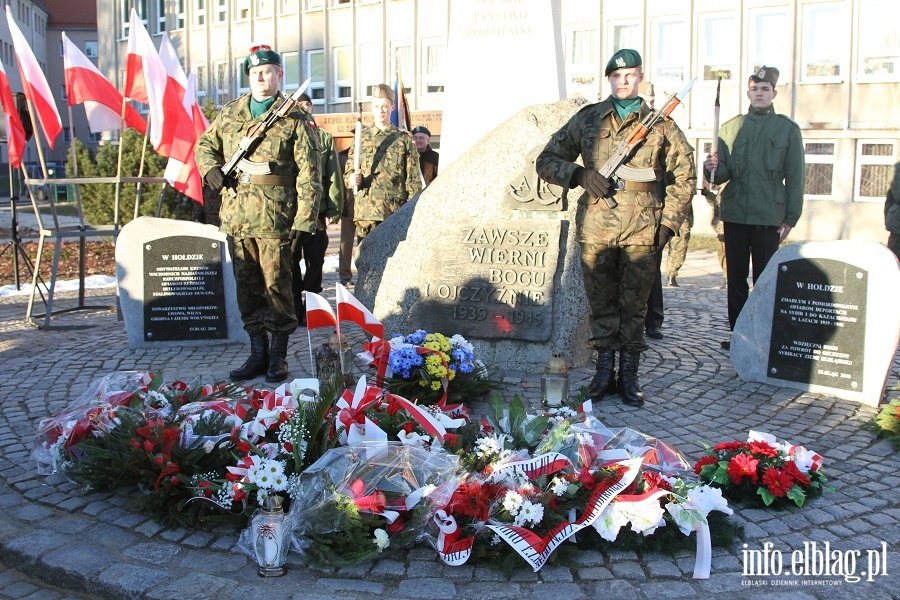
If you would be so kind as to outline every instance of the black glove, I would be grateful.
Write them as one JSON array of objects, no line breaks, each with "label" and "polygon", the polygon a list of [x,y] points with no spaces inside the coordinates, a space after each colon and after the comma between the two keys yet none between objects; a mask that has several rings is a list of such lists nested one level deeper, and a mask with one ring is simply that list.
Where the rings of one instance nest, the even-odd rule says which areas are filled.
[{"label": "black glove", "polygon": [[574,179],[576,183],[587,191],[592,198],[603,198],[607,197],[611,188],[611,184],[609,180],[598,172],[584,167],[581,171],[577,172]]},{"label": "black glove", "polygon": [[671,229],[664,225],[660,225],[656,233],[656,238],[655,240],[657,248],[663,248],[675,234]]},{"label": "black glove", "polygon": [[213,166],[207,173],[204,179],[208,187],[213,191],[217,193],[220,192],[224,184],[224,174],[221,168],[217,166]]},{"label": "black glove", "polygon": [[296,230],[291,230],[289,237],[291,241],[291,250],[293,255],[297,250],[303,242],[306,237],[312,235],[307,232]]}]

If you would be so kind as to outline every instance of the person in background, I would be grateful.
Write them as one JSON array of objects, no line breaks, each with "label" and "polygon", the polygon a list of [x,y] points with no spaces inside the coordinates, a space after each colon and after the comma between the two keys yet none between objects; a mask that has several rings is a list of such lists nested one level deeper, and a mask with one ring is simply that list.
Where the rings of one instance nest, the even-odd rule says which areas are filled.
[{"label": "person in background", "polygon": [[360,170],[353,171],[355,149],[351,146],[345,173],[345,184],[349,189],[359,189],[354,199],[354,221],[356,225],[357,242],[361,243],[372,230],[398,210],[411,198],[422,189],[422,178],[419,165],[419,154],[415,147],[410,133],[399,129],[390,122],[390,116],[394,103],[394,92],[387,84],[379,84],[372,92],[371,109],[374,120],[374,125],[366,128],[362,131],[360,158]]},{"label": "person in background", "polygon": [[676,280],[678,272],[683,265],[685,261],[694,221],[693,206],[688,204],[687,212],[677,235],[670,239],[668,244],[667,267],[667,285],[670,287],[680,287]]},{"label": "person in background", "polygon": [[287,350],[290,335],[298,326],[291,289],[291,245],[311,236],[316,230],[319,203],[322,195],[320,157],[315,133],[310,131],[306,116],[297,106],[267,131],[265,140],[244,159],[259,164],[259,170],[270,170],[269,174],[240,173],[236,180],[226,180],[222,168],[254,125],[277,103],[285,100],[279,89],[283,76],[281,56],[266,45],[254,45],[243,63],[243,73],[249,77],[250,92],[225,105],[195,146],[196,162],[205,183],[214,192],[221,192],[226,184],[232,193],[221,193],[220,230],[227,235],[233,263],[238,305],[244,327],[250,338],[250,355],[242,365],[229,373],[232,380],[247,380],[263,374],[270,383],[283,381],[288,377]]},{"label": "person in background", "polygon": [[[596,373],[589,386],[588,397],[596,401],[617,390],[625,403],[637,406],[644,404],[644,395],[638,380],[639,355],[648,348],[643,338],[648,298],[654,277],[659,278],[656,253],[679,228],[696,186],[693,150],[678,126],[671,120],[662,120],[636,151],[630,163],[654,168],[658,181],[642,182],[622,181],[622,186],[613,189],[611,182],[598,172],[617,146],[651,110],[638,95],[643,76],[641,55],[633,49],[621,49],[607,63],[605,72],[612,94],[600,102],[583,107],[554,135],[536,159],[536,169],[541,179],[570,189],[578,185],[586,191],[578,199],[576,218],[576,239],[581,245],[582,275],[591,310],[591,343],[598,353]],[[612,209],[602,200],[611,196],[619,204]],[[615,377],[615,354],[619,351],[619,372]],[[659,185],[665,185],[665,193],[660,195]],[[581,156],[583,167],[575,162]]]},{"label": "person in background", "polygon": [[[301,325],[306,325],[306,317],[303,292],[321,293],[322,289],[323,266],[329,241],[326,220],[334,224],[340,220],[344,201],[344,190],[341,166],[335,148],[333,136],[317,126],[313,117],[313,104],[309,96],[305,93],[300,96],[299,106],[307,115],[310,129],[318,135],[318,145],[321,155],[323,196],[320,201],[316,231],[292,247],[292,291],[297,319]],[[305,273],[301,272],[300,263],[302,259],[305,263]]]},{"label": "person in background", "polygon": [[419,154],[420,167],[425,186],[429,185],[438,174],[439,154],[431,148],[430,143],[431,133],[425,126],[417,126],[411,130],[416,148]]},{"label": "person in background", "polygon": [[[341,222],[339,253],[339,276],[341,284],[345,286],[352,285],[352,264],[354,248],[355,235],[353,190],[344,186],[344,201]],[[349,153],[349,147],[338,153],[339,161],[342,173],[346,173],[346,165]]]},{"label": "person in background", "polygon": [[704,181],[701,193],[709,205],[711,210],[711,220],[710,224],[716,235],[717,243],[716,248],[718,261],[723,273],[723,282],[727,288],[727,262],[725,257],[724,234],[724,228],[721,219],[721,206],[719,193],[711,190],[710,191],[708,182]]},{"label": "person in background", "polygon": [[887,246],[900,260],[900,162],[895,164],[895,171],[891,186],[887,192],[884,210],[885,216],[885,224],[886,228],[890,233]]},{"label": "person in background", "polygon": [[[802,210],[805,185],[805,163],[803,142],[799,126],[787,117],[775,112],[774,103],[779,70],[764,65],[749,77],[747,94],[750,104],[749,113],[732,118],[720,128],[717,154],[709,154],[704,161],[704,175],[713,174],[711,183],[723,186],[720,192],[727,270],[728,324],[732,331],[749,294],[747,279],[752,257],[752,279],[755,284],[771,258],[799,220]],[[720,342],[723,348],[730,349],[730,339]]]}]

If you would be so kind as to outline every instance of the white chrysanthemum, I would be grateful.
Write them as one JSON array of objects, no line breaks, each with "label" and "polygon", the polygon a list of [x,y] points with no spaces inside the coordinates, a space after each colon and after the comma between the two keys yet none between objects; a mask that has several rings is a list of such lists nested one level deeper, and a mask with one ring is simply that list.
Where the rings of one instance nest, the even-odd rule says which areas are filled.
[{"label": "white chrysanthemum", "polygon": [[155,390],[151,390],[146,393],[145,403],[149,405],[168,406],[169,402],[165,395]]},{"label": "white chrysanthemum", "polygon": [[665,512],[658,500],[631,503],[621,509],[630,522],[632,530],[636,533],[640,533],[646,536],[650,535],[659,527],[665,525],[664,514]]},{"label": "white chrysanthemum", "polygon": [[462,336],[458,334],[456,334],[449,339],[449,342],[452,348],[458,348],[474,352],[474,346],[469,342]]},{"label": "white chrysanthemum", "polygon": [[552,493],[556,496],[561,496],[567,492],[569,483],[564,480],[557,477],[553,477],[555,478],[550,482]]},{"label": "white chrysanthemum", "polygon": [[518,516],[522,516],[525,524],[530,523],[536,525],[540,523],[543,517],[544,511],[544,507],[540,504],[530,502],[532,501],[525,500],[522,504],[522,506]]},{"label": "white chrysanthemum", "polygon": [[284,474],[285,465],[280,461],[270,459],[263,462],[262,465],[263,468],[269,476],[278,476]]},{"label": "white chrysanthemum", "polygon": [[576,436],[577,440],[579,444],[585,446],[594,447],[595,443],[594,442],[593,436],[586,432],[578,432]]},{"label": "white chrysanthemum", "polygon": [[383,551],[387,547],[390,545],[390,540],[387,531],[379,528],[374,531],[374,538],[373,542],[378,548],[379,553]]},{"label": "white chrysanthemum", "polygon": [[510,490],[506,494],[503,500],[503,506],[505,510],[514,516],[518,513],[523,503],[523,497],[517,492]]}]

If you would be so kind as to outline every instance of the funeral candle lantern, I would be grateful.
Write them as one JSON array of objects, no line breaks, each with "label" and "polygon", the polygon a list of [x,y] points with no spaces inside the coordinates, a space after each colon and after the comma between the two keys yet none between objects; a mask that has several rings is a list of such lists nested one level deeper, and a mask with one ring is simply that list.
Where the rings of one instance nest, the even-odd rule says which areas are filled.
[{"label": "funeral candle lantern", "polygon": [[565,361],[560,353],[554,353],[548,361],[541,380],[542,404],[549,407],[559,407],[569,398],[569,378],[567,366]]},{"label": "funeral candle lantern", "polygon": [[284,575],[286,571],[285,563],[290,544],[291,528],[291,517],[283,511],[280,497],[274,494],[267,497],[264,506],[255,512],[250,522],[250,527],[252,546],[258,565],[258,575],[265,577],[275,577]]},{"label": "funeral candle lantern", "polygon": [[337,337],[332,335],[328,342],[319,347],[315,353],[316,375],[318,379],[329,381],[333,379],[340,368],[340,358],[336,350],[334,343]]}]

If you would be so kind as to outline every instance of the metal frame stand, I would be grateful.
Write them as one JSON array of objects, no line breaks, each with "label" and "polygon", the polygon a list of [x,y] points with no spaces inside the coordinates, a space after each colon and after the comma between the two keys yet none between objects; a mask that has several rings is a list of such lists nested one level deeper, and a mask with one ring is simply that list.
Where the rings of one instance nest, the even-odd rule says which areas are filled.
[{"label": "metal frame stand", "polygon": [[[11,223],[11,240],[0,252],[0,258],[9,250],[12,249],[12,253],[14,272],[14,278],[16,290],[21,290],[21,283],[19,273],[19,264],[20,258],[30,277],[33,277],[35,270],[34,266],[24,250],[18,231],[17,204],[19,196],[15,188],[14,171],[10,163],[9,168],[9,180]],[[21,191],[21,183],[18,190]]]}]

